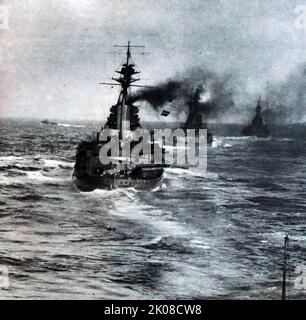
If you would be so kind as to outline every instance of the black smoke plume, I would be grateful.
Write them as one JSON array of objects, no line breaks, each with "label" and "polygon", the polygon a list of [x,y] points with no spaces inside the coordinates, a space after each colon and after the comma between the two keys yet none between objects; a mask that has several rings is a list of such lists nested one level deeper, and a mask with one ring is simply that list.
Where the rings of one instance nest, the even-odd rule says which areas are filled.
[{"label": "black smoke plume", "polygon": [[275,124],[281,124],[301,122],[306,121],[306,63],[305,65],[300,66],[295,70],[291,73],[288,76],[285,80],[277,84],[271,83],[267,85],[266,95],[266,99],[269,104],[268,117],[268,121]]},{"label": "black smoke plume", "polygon": [[203,118],[205,122],[224,114],[233,106],[233,92],[230,85],[231,76],[218,77],[215,73],[201,69],[193,69],[183,74],[178,75],[174,78],[158,84],[157,86],[140,90],[130,97],[130,103],[134,103],[140,101],[147,101],[155,110],[159,110],[166,106],[171,107],[171,109],[177,110],[177,114],[186,110],[186,108],[190,114],[191,111]]}]

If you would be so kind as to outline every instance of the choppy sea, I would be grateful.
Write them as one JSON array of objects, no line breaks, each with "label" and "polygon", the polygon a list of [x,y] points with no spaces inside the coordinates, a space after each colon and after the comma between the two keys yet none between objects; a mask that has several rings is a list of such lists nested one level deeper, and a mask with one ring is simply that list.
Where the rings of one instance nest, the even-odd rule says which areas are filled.
[{"label": "choppy sea", "polygon": [[0,266],[8,271],[9,288],[0,290],[0,298],[51,299],[186,299],[281,299],[284,234],[289,233],[289,245],[287,291],[290,299],[306,299],[306,294],[296,286],[295,268],[306,264],[306,126],[299,125],[273,129],[271,137],[265,139],[240,137],[240,126],[213,126],[214,140],[213,146],[208,149],[208,172],[200,168],[182,169],[166,169],[164,185],[160,190],[141,192],[131,189],[107,191],[101,190],[86,193],[78,191],[72,181],[75,151],[78,142],[93,130],[100,128],[98,123],[64,123],[57,125],[45,125],[37,121],[15,120],[0,120]]}]

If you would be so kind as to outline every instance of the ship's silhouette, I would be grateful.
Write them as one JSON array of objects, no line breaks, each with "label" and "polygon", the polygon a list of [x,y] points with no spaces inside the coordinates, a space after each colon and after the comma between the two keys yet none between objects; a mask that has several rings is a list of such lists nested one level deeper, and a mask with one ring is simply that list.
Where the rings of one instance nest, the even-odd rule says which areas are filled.
[{"label": "ship's silhouette", "polygon": [[[76,186],[83,191],[91,191],[95,189],[113,189],[119,187],[133,187],[137,189],[150,189],[155,188],[161,185],[163,180],[163,163],[155,164],[152,154],[142,154],[143,157],[150,157],[150,162],[141,163],[140,161],[135,162],[130,155],[127,158],[124,149],[127,143],[130,143],[131,151],[137,142],[130,139],[136,129],[140,127],[140,120],[138,114],[138,107],[132,104],[129,99],[131,87],[142,87],[134,84],[138,79],[133,76],[141,72],[136,71],[134,62],[131,57],[131,48],[136,46],[131,46],[129,41],[127,47],[126,61],[116,73],[120,74],[118,78],[111,78],[118,83],[104,83],[102,84],[119,85],[121,88],[117,104],[112,106],[105,126],[100,132],[96,133],[87,141],[82,141],[78,146],[76,156],[76,161],[73,176]],[[102,164],[100,156],[100,150],[108,141],[104,141],[100,138],[105,129],[112,130],[115,134],[115,139],[118,139],[119,148],[118,157],[113,157],[113,161],[108,164]],[[164,154],[164,148],[152,138],[151,150],[155,148],[161,148],[160,153]]]},{"label": "ship's silhouette", "polygon": [[255,115],[252,120],[251,124],[242,129],[242,135],[249,136],[265,137],[269,136],[269,130],[266,124],[262,114],[262,105],[261,100],[259,97],[255,111]]}]

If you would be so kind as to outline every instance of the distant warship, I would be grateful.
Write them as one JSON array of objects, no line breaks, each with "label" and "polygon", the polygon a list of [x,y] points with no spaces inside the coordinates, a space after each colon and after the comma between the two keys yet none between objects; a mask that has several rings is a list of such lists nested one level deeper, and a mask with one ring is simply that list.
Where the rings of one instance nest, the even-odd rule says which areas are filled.
[{"label": "distant warship", "polygon": [[43,124],[52,125],[58,125],[58,123],[47,120],[44,120],[40,122]]},{"label": "distant warship", "polygon": [[191,101],[188,102],[189,112],[188,118],[187,119],[183,127],[184,130],[189,129],[194,129],[196,130],[196,134],[198,134],[198,130],[201,129],[207,129],[207,143],[209,145],[211,145],[213,141],[213,136],[210,130],[208,130],[207,125],[203,123],[202,117],[202,113],[200,112],[201,108],[198,106],[200,98],[200,88],[199,90],[195,90]]},{"label": "distant warship", "polygon": [[242,133],[243,135],[248,136],[266,137],[269,135],[269,131],[262,116],[262,110],[261,101],[259,97],[256,108],[255,112],[255,116],[254,116],[251,124],[244,128],[243,127]]},{"label": "distant warship", "polygon": [[[132,86],[142,87],[133,83],[140,79],[132,77],[136,74],[141,73],[135,70],[135,65],[131,57],[131,46],[129,41],[127,46],[121,46],[127,48],[126,61],[116,73],[120,74],[118,78],[112,78],[117,83],[102,83],[104,84],[121,86],[121,88],[117,104],[112,106],[110,110],[110,114],[104,127],[99,133],[95,133],[88,141],[82,141],[78,146],[76,156],[76,161],[73,176],[74,181],[77,187],[82,191],[91,191],[95,189],[112,189],[120,187],[133,187],[137,189],[152,189],[161,185],[163,180],[164,164],[155,164],[152,158],[150,163],[135,163],[132,158],[123,158],[123,151],[124,146],[133,132],[140,127],[140,120],[138,114],[139,109],[129,101],[130,92]],[[99,154],[101,149],[107,142],[101,141],[100,137],[105,129],[113,130],[117,136],[119,143],[119,156],[116,161],[105,165],[100,160]],[[152,139],[152,143],[151,150],[158,145],[161,149],[162,154],[164,154],[164,147]],[[125,126],[129,122],[129,129]],[[131,150],[133,146],[133,141],[131,141]]]}]

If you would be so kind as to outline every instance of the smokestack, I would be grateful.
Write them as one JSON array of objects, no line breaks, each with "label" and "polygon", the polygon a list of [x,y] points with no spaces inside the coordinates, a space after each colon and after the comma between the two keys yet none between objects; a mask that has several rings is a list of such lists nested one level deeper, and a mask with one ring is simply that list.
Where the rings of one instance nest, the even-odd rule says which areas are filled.
[{"label": "smokestack", "polygon": [[201,89],[199,86],[195,91],[193,95],[192,100],[187,103],[189,108],[189,114],[185,123],[183,127],[185,129],[199,129],[203,128],[202,118],[202,114],[200,110],[199,104],[200,98]]},{"label": "smokestack", "polygon": [[139,101],[147,101],[156,111],[160,111],[166,104],[172,108],[178,110],[177,114],[181,114],[188,106],[189,110],[189,114],[184,127],[189,128],[203,128],[202,117],[205,117],[206,121],[210,119],[217,118],[225,113],[234,105],[233,100],[233,94],[229,84],[230,76],[225,76],[220,79],[215,73],[201,69],[193,69],[157,85],[157,87],[140,90],[130,97],[130,104]]}]

